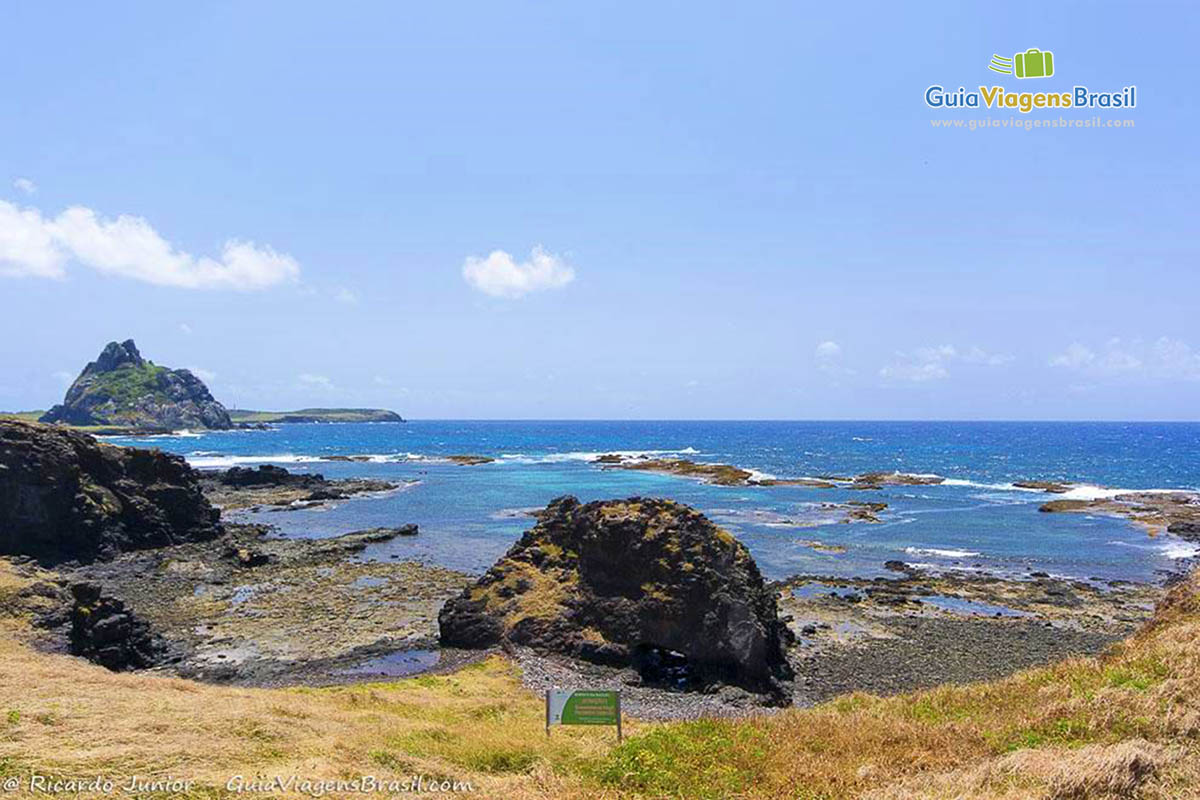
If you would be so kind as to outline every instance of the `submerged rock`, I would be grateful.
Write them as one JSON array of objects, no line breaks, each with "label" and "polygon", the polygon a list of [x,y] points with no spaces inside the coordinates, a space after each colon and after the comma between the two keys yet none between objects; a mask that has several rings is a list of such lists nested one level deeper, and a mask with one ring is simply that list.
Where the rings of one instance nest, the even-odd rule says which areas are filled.
[{"label": "submerged rock", "polygon": [[105,559],[124,551],[214,538],[222,533],[218,513],[202,495],[195,473],[181,457],[153,450],[106,445],[91,436],[59,427],[15,421],[0,421],[0,555],[28,555],[46,563]]},{"label": "submerged rock", "polygon": [[782,705],[791,701],[787,681],[794,677],[785,653],[793,635],[779,618],[774,594],[765,587],[761,574],[745,546],[694,509],[668,500],[635,498],[582,504],[571,496],[554,500],[538,517],[539,521],[483,577],[444,607],[439,617],[441,641],[448,646],[485,647],[507,642],[602,663],[638,668],[644,679],[683,688],[708,688],[722,683],[739,685]]},{"label": "submerged rock", "polygon": [[225,406],[215,400],[203,382],[187,369],[172,370],[145,360],[131,339],[122,343],[110,342],[95,361],[88,364],[68,390],[62,404],[56,405],[39,419],[44,423],[60,422],[82,426],[123,426],[152,429],[172,429],[195,428],[228,429],[233,426]]}]

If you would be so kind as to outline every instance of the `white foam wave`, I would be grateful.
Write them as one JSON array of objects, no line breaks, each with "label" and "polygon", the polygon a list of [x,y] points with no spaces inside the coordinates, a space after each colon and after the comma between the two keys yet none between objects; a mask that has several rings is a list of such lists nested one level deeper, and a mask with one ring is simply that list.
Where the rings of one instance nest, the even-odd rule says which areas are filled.
[{"label": "white foam wave", "polygon": [[1159,544],[1151,544],[1141,545],[1123,541],[1111,541],[1107,544],[1118,546],[1129,547],[1141,550],[1152,550],[1169,559],[1175,560],[1190,559],[1200,556],[1200,545],[1179,539],[1175,539]]},{"label": "white foam wave", "polygon": [[1186,541],[1178,541],[1165,544],[1161,549],[1162,554],[1166,557],[1173,560],[1194,558],[1200,555],[1200,546]]},{"label": "white foam wave", "polygon": [[930,548],[906,547],[905,552],[911,555],[937,556],[949,558],[962,558],[973,557],[981,555],[979,552],[959,549],[945,548]]},{"label": "white foam wave", "polygon": [[290,464],[320,462],[321,457],[292,454],[256,455],[226,455],[193,453],[185,457],[189,464],[195,468],[204,469],[226,468],[235,466],[265,464]]},{"label": "white foam wave", "polygon": [[627,460],[649,459],[657,456],[672,455],[696,455],[701,452],[690,446],[680,449],[654,450],[631,450],[577,451],[558,453],[538,454],[504,453],[496,460],[500,463],[533,464],[546,464],[570,462],[574,461],[592,463],[605,456],[615,455]]},{"label": "white foam wave", "polygon": [[996,491],[1019,492],[1024,492],[1042,494],[1043,490],[1034,488],[1020,487],[1015,486],[1011,483],[994,483],[982,482],[965,479],[946,478],[941,485],[984,489]]},{"label": "white foam wave", "polygon": [[1075,486],[1067,492],[1056,496],[1063,499],[1084,500],[1098,500],[1115,498],[1120,495],[1135,493],[1140,494],[1169,494],[1191,491],[1183,489],[1168,489],[1164,488],[1142,489],[1114,488],[1083,484]]}]

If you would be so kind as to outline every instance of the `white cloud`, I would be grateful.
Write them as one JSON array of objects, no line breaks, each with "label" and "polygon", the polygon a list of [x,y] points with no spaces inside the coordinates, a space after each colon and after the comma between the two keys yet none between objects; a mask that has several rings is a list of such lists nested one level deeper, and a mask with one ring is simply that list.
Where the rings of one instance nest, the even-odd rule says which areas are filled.
[{"label": "white cloud", "polygon": [[334,296],[335,300],[338,302],[349,305],[357,304],[359,298],[356,292],[344,287],[338,290]]},{"label": "white cloud", "polygon": [[894,379],[913,382],[923,382],[942,379],[947,377],[949,373],[942,363],[937,361],[929,362],[898,362],[881,368],[879,372],[881,378]]},{"label": "white cloud", "polygon": [[188,368],[189,371],[204,382],[209,383],[213,381],[217,378],[217,374],[209,370],[199,367],[194,366]]},{"label": "white cloud", "polygon": [[529,261],[517,263],[510,254],[500,250],[493,251],[485,258],[470,256],[465,260],[462,269],[463,277],[473,288],[496,297],[517,298],[532,292],[562,288],[574,280],[576,271],[558,256],[548,252],[539,245],[533,248]]},{"label": "white cloud", "polygon": [[180,331],[186,335],[190,335],[194,332],[191,326],[186,323],[180,323],[179,326]]},{"label": "white cloud", "polygon": [[37,185],[30,179],[23,177],[17,177],[13,183],[13,187],[19,191],[27,195],[31,195],[37,193]]},{"label": "white cloud", "polygon": [[833,341],[823,341],[816,346],[815,355],[818,360],[829,360],[837,358],[841,355],[842,351],[840,345]]},{"label": "white cloud", "polygon": [[1163,380],[1200,380],[1200,354],[1185,342],[1165,336],[1151,342],[1140,339],[1126,340],[1112,338],[1098,352],[1078,342],[1070,344],[1063,353],[1053,356],[1049,362],[1051,366],[1069,369],[1099,376],[1124,376],[1151,378]]},{"label": "white cloud", "polygon": [[989,353],[976,346],[973,346],[961,354],[961,358],[965,363],[972,364],[990,366],[1000,366],[1014,361],[1015,357],[1009,354]]},{"label": "white cloud", "polygon": [[1077,342],[1070,344],[1064,352],[1051,358],[1049,364],[1053,366],[1075,368],[1086,366],[1094,362],[1096,357],[1094,351]]},{"label": "white cloud", "polygon": [[826,374],[834,377],[855,375],[855,370],[843,366],[841,361],[842,349],[839,344],[831,340],[827,340],[819,343],[816,347],[814,353],[817,369]]},{"label": "white cloud", "polygon": [[269,247],[232,239],[225,242],[220,258],[197,257],[174,248],[143,218],[124,214],[108,221],[85,207],[71,207],[53,219],[44,217],[36,208],[23,209],[0,200],[0,275],[61,278],[68,258],[104,274],[128,278],[162,286],[191,289],[259,290],[298,279],[300,267],[292,257]]},{"label": "white cloud", "polygon": [[61,250],[51,229],[37,209],[21,209],[0,199],[0,275],[10,277],[62,278],[64,274],[65,255]]},{"label": "white cloud", "polygon": [[983,366],[1001,366],[1014,360],[1013,356],[1006,354],[990,353],[974,345],[964,350],[949,344],[916,348],[912,353],[897,353],[897,359],[894,363],[881,368],[879,372],[880,378],[916,382],[923,382],[943,379],[949,376],[949,365],[955,362]]},{"label": "white cloud", "polygon": [[303,373],[298,376],[299,381],[306,386],[328,390],[335,388],[330,378],[323,375],[307,373]]},{"label": "white cloud", "polygon": [[64,370],[53,372],[51,377],[58,382],[69,386],[75,380],[75,375]]}]

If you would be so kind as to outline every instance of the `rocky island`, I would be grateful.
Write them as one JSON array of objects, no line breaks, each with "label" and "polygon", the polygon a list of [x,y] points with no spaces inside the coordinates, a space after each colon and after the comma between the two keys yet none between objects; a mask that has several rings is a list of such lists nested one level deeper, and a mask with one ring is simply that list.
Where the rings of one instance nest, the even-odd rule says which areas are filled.
[{"label": "rocky island", "polygon": [[40,418],[40,422],[61,423],[77,426],[109,426],[142,429],[173,430],[190,428],[229,429],[233,424],[228,411],[215,399],[201,380],[188,370],[163,367],[143,358],[133,340],[110,342],[95,361],[89,363],[69,388],[62,403],[53,407]]}]

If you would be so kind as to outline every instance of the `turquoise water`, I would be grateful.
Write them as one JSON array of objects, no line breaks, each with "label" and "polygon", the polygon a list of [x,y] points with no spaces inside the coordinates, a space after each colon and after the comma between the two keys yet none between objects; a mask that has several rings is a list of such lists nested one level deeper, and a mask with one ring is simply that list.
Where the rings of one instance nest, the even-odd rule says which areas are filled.
[{"label": "turquoise water", "polygon": [[[289,425],[266,431],[239,431],[115,441],[143,446],[150,444],[184,455],[200,469],[265,462],[333,477],[366,476],[412,481],[406,489],[386,495],[343,502],[330,509],[256,513],[246,517],[273,524],[285,536],[326,536],[368,527],[418,523],[422,533],[375,547],[366,554],[373,558],[414,558],[476,572],[488,567],[532,522],[526,512],[566,493],[586,500],[641,495],[666,496],[697,507],[744,541],[769,579],[809,573],[846,577],[885,575],[883,563],[892,558],[943,570],[991,572],[1019,576],[1035,571],[1086,579],[1155,580],[1186,567],[1196,548],[1173,537],[1152,537],[1120,520],[1075,514],[1041,514],[1036,508],[1051,496],[1011,488],[1012,480],[1043,479],[1131,489],[1200,487],[1200,424],[1108,423],[808,422],[521,422],[417,421],[403,424]],[[849,475],[878,470],[940,475],[949,479],[944,485],[886,488],[876,492],[794,487],[719,487],[677,477],[603,468],[594,458],[610,452],[649,454],[736,465],[777,477]],[[887,502],[882,524],[838,524],[821,505],[851,500]],[[437,459],[453,453],[495,456],[492,464],[460,467]],[[370,463],[321,461],[331,455],[371,456]],[[812,542],[845,548],[844,553],[813,549]]]}]

